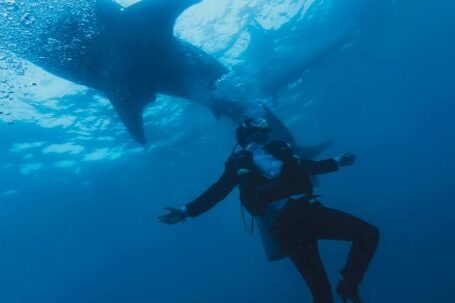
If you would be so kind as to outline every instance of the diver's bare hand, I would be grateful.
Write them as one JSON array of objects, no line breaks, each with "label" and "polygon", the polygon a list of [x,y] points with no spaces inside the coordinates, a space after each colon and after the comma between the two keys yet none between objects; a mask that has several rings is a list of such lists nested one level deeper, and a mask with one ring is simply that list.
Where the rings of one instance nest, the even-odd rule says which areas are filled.
[{"label": "diver's bare hand", "polygon": [[158,217],[158,219],[161,223],[168,224],[174,224],[184,222],[187,216],[183,209],[175,208],[171,207],[167,207],[163,209],[168,212],[167,213]]}]

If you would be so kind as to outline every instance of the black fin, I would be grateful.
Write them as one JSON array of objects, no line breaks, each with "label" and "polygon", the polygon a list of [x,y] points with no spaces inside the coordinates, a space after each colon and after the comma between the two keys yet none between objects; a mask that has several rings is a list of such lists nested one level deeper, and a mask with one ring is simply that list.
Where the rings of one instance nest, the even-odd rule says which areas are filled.
[{"label": "black fin", "polygon": [[265,118],[269,123],[272,129],[272,131],[269,136],[270,136],[272,140],[280,140],[285,141],[289,143],[293,146],[296,146],[296,142],[294,137],[290,130],[289,129],[280,118],[277,117],[266,105],[262,104],[262,107],[264,111],[265,117]]},{"label": "black fin", "polygon": [[312,146],[305,146],[296,147],[296,154],[305,159],[313,159],[317,157],[321,154],[335,142],[335,139],[332,139],[320,144]]},{"label": "black fin", "polygon": [[155,100],[155,95],[151,98],[142,98],[130,93],[127,91],[120,91],[120,90],[112,94],[109,94],[108,97],[111,103],[128,131],[135,141],[142,145],[145,145],[147,141],[145,135],[143,123],[143,111],[147,104]]},{"label": "black fin", "polygon": [[305,159],[313,159],[317,157],[321,154],[336,141],[332,139],[320,144],[312,146],[298,146],[291,132],[277,116],[275,116],[267,106],[263,105],[266,114],[266,118],[272,126],[272,135],[280,140],[284,140],[292,144],[294,147],[296,154]]}]

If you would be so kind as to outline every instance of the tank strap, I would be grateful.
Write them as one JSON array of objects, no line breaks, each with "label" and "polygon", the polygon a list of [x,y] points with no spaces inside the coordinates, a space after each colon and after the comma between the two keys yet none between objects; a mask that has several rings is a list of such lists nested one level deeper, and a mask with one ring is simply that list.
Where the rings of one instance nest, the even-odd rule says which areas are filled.
[{"label": "tank strap", "polygon": [[254,215],[251,215],[251,219],[249,227],[247,222],[245,209],[242,203],[240,201],[241,214],[242,220],[246,231],[249,236],[252,236],[254,233],[254,223],[255,219]]}]

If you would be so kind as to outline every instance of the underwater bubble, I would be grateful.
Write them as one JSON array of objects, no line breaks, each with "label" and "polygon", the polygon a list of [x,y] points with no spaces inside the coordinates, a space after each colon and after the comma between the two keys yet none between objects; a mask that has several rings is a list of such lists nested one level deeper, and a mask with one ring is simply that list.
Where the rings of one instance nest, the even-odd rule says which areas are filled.
[{"label": "underwater bubble", "polygon": [[21,19],[21,22],[23,22],[29,19],[31,15],[30,13],[26,13],[21,17],[20,21]]},{"label": "underwater bubble", "polygon": [[22,24],[27,26],[33,24],[34,20],[35,20],[33,16],[29,13],[25,13],[21,18],[20,21]]},{"label": "underwater bubble", "polygon": [[15,50],[17,48],[17,44],[15,43],[8,43],[7,47],[8,47],[9,50]]}]

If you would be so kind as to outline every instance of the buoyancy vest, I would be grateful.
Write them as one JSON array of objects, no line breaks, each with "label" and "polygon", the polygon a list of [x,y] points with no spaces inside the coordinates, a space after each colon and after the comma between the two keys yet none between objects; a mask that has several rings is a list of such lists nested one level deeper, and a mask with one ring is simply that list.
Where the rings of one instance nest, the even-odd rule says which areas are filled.
[{"label": "buoyancy vest", "polygon": [[277,178],[269,179],[262,175],[261,170],[254,164],[253,155],[250,151],[243,149],[233,154],[230,159],[230,164],[234,166],[238,180],[240,192],[240,199],[247,210],[254,215],[262,216],[265,212],[268,204],[275,201],[294,195],[307,194],[312,196],[313,188],[311,174],[305,167],[304,162],[294,152],[290,144],[282,141],[274,141],[265,145],[265,150],[276,158],[283,162],[283,167],[280,174]]}]

